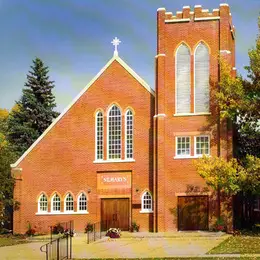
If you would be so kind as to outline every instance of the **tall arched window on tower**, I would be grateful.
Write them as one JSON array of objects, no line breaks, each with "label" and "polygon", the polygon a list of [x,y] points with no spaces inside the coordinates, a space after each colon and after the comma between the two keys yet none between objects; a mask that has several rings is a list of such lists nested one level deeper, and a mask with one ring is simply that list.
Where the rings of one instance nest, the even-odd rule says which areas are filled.
[{"label": "tall arched window on tower", "polygon": [[209,112],[209,53],[208,49],[206,45],[202,43],[200,43],[197,47],[195,53],[195,104],[194,104],[196,113]]},{"label": "tall arched window on tower", "polygon": [[103,116],[102,112],[98,111],[96,115],[96,160],[102,160],[103,158]]},{"label": "tall arched window on tower", "polygon": [[119,108],[115,105],[113,105],[109,111],[108,116],[108,159],[121,159],[121,112]]},{"label": "tall arched window on tower", "polygon": [[125,149],[126,159],[132,159],[133,157],[133,114],[131,110],[127,110],[125,120],[125,143],[126,141]]},{"label": "tall arched window on tower", "polygon": [[190,80],[190,53],[189,49],[185,44],[181,44],[178,49],[176,55],[176,62],[175,60],[176,67],[176,73],[175,77],[176,83],[176,113],[190,113],[190,92],[191,94],[190,85],[191,85]]}]

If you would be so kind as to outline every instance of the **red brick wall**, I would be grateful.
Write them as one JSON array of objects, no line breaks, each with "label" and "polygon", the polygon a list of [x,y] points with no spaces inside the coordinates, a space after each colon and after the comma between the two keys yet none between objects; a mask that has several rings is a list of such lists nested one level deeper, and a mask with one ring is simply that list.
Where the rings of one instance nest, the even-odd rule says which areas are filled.
[{"label": "red brick wall", "polygon": [[[17,181],[15,189],[15,198],[21,203],[20,208],[14,215],[14,233],[22,233],[26,231],[28,222],[40,232],[46,231],[49,225],[65,221],[74,220],[75,231],[82,232],[86,222],[96,222],[100,220],[100,197],[110,194],[97,192],[97,171],[104,171],[110,172],[117,171],[132,171],[132,191],[116,190],[112,195],[127,195],[133,203],[141,204],[141,192],[146,189],[152,190],[152,159],[153,153],[152,118],[154,114],[154,97],[115,60],[106,70],[34,148],[18,166],[22,171],[22,181]],[[134,156],[135,162],[105,163],[94,164],[95,157],[95,111],[100,108],[106,113],[112,103],[119,104],[123,114],[130,106],[134,112]],[[88,208],[89,214],[79,215],[57,215],[37,216],[37,200],[42,191],[47,194],[50,206],[52,195],[56,192],[62,197],[62,203],[67,192],[71,192],[74,197],[74,204],[76,209],[77,196],[81,191],[85,191],[88,197]],[[149,214],[139,214],[140,209],[133,209],[130,216],[140,224],[141,230],[149,230]],[[107,148],[105,134],[104,145],[104,152]],[[104,128],[106,134],[106,117]],[[124,152],[124,138],[122,142]],[[91,192],[87,193],[90,187]],[[135,192],[138,187],[139,192]],[[124,116],[122,121],[124,125]]]},{"label": "red brick wall", "polygon": [[[217,143],[219,142],[217,133],[216,116],[213,112],[213,108],[211,106],[211,115],[174,116],[175,112],[175,53],[179,45],[183,42],[190,48],[191,56],[191,113],[194,113],[194,51],[199,42],[203,41],[209,48],[210,56],[210,89],[216,88],[219,77],[219,66],[218,59],[219,55],[226,55],[226,59],[233,67],[235,62],[234,55],[234,42],[230,30],[231,19],[228,6],[220,6],[220,10],[210,14],[203,12],[200,7],[194,9],[194,14],[190,13],[189,9],[185,8],[181,14],[179,13],[175,16],[169,13],[166,14],[164,9],[159,9],[157,13],[157,45],[156,68],[156,89],[157,93],[156,108],[156,114],[160,114],[155,120],[155,134],[156,138],[155,147],[156,160],[157,164],[155,168],[155,178],[159,182],[155,183],[154,188],[157,192],[158,201],[157,204],[158,220],[155,219],[155,226],[158,231],[169,231],[177,229],[177,193],[187,193],[191,185],[202,191],[206,186],[205,181],[196,173],[194,165],[192,161],[197,159],[174,159],[176,146],[175,141],[176,136],[191,136],[191,156],[194,156],[194,136],[207,133],[211,135],[211,155],[218,155]],[[232,154],[232,141],[230,137],[230,131],[228,136],[227,128],[224,123],[221,127],[221,140],[220,155],[227,158],[227,153]],[[210,198],[210,224],[212,223],[216,212],[216,205],[214,196]],[[195,18],[207,17],[220,16],[220,20],[211,20],[195,21]],[[173,20],[190,18],[190,21],[176,22],[169,22],[164,20]],[[221,52],[219,50],[227,50],[232,53]],[[192,194],[200,194],[196,192]]]},{"label": "red brick wall", "polygon": [[[235,49],[234,40],[230,31],[231,18],[228,6],[220,6],[220,10],[210,15],[199,7],[195,9],[195,14],[191,14],[187,8],[175,17],[162,9],[158,11],[157,20],[156,92],[156,99],[115,60],[63,117],[35,147],[18,166],[22,171],[21,176],[22,180],[16,182],[15,197],[21,204],[20,209],[14,213],[14,233],[25,233],[28,221],[40,232],[46,231],[47,227],[58,222],[74,220],[76,230],[82,233],[85,223],[100,221],[100,206],[101,198],[114,197],[130,197],[130,221],[135,220],[140,226],[140,230],[168,231],[177,230],[177,196],[181,194],[199,194],[206,186],[205,181],[197,174],[191,159],[174,159],[175,153],[175,136],[186,135],[191,136],[191,150],[193,155],[194,142],[193,137],[199,134],[211,133],[211,155],[218,155],[218,139],[215,114],[207,115],[174,116],[175,110],[175,52],[180,43],[184,41],[191,48],[191,112],[194,111],[193,97],[194,93],[193,69],[194,51],[198,43],[202,41],[208,45],[210,50],[210,77],[211,89],[216,87],[219,79],[218,55],[223,56],[233,67],[235,63],[234,53]],[[124,113],[130,106],[134,112],[134,156],[135,162],[107,163],[95,164],[95,112],[100,109],[107,113],[109,106],[114,103],[118,104]],[[51,195],[58,191],[62,198],[62,206],[65,195],[70,191],[74,197],[75,205],[77,196],[82,190],[88,194],[88,215],[79,215],[37,216],[37,200],[42,191],[47,194],[50,203]],[[132,188],[127,190],[105,191],[97,191],[97,172],[112,172],[115,171],[126,171],[132,173]],[[220,155],[226,157],[232,154],[232,132],[228,131],[225,123],[220,128],[221,140]],[[141,196],[146,189],[150,190],[153,195],[155,214],[140,214]],[[214,193],[210,196],[209,221],[213,223],[216,213],[216,197]],[[194,17],[213,17],[220,16],[220,20],[194,21]],[[166,23],[165,20],[184,19],[190,18],[189,22]],[[107,121],[105,116],[105,131],[104,150],[106,159],[106,127]],[[124,142],[122,142],[122,153],[124,159]],[[232,51],[231,53],[221,52],[220,50]],[[90,188],[91,192],[87,193]]]}]

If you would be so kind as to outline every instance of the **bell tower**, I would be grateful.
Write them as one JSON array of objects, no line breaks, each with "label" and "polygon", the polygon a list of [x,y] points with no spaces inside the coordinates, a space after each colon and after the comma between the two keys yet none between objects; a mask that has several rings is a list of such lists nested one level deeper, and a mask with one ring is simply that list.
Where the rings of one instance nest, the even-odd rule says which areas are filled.
[{"label": "bell tower", "polygon": [[[159,232],[178,230],[178,194],[186,194],[188,183],[197,186],[203,186],[204,182],[196,172],[191,160],[199,157],[197,148],[199,144],[197,140],[206,140],[201,138],[206,135],[209,155],[226,157],[232,155],[232,133],[225,124],[221,125],[214,137],[213,128],[206,127],[210,121],[216,117],[212,109],[212,99],[211,94],[213,89],[217,88],[220,77],[219,56],[231,66],[233,75],[235,75],[235,29],[232,23],[232,18],[228,4],[220,4],[219,8],[211,11],[203,9],[201,5],[197,5],[192,9],[188,6],[184,6],[182,10],[175,13],[167,12],[164,7],[157,10],[157,54],[155,58],[156,76],[156,109],[154,119],[154,134],[155,138],[154,151],[155,157],[154,174],[155,208],[154,221],[154,230]],[[214,210],[209,207],[209,214],[213,214]],[[185,144],[181,143],[185,139]]]}]

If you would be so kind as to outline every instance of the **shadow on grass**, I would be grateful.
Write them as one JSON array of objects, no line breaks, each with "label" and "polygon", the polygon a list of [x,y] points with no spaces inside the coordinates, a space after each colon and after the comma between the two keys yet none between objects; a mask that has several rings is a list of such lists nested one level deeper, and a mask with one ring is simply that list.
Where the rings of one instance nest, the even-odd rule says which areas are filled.
[{"label": "shadow on grass", "polygon": [[207,254],[260,254],[260,236],[247,236],[244,235],[240,236],[235,236],[231,237],[224,241],[214,248],[210,250]]}]

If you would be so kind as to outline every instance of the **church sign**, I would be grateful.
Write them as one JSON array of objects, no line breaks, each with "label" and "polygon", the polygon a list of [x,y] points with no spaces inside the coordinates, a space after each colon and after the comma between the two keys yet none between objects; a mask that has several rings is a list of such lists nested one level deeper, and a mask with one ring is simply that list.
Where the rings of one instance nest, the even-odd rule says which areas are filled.
[{"label": "church sign", "polygon": [[131,173],[129,172],[118,172],[116,173],[101,173],[97,174],[97,189],[101,189],[120,188],[131,188]]}]

